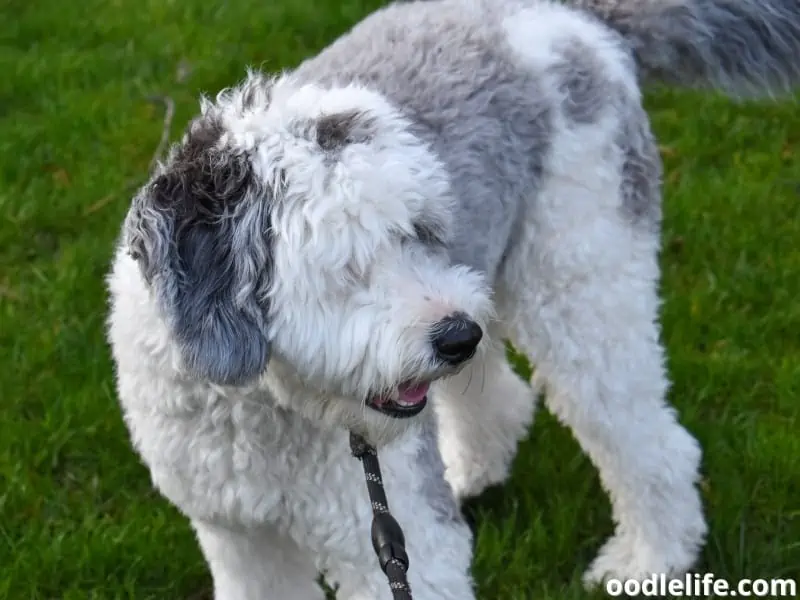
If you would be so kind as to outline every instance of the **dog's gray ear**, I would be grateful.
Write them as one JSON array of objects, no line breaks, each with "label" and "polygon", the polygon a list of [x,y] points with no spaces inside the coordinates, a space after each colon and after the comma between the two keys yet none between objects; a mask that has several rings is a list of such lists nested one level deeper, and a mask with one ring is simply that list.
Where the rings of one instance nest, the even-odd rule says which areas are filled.
[{"label": "dog's gray ear", "polygon": [[241,385],[256,379],[266,368],[270,346],[267,329],[267,309],[264,298],[272,268],[270,257],[269,214],[247,157],[217,150],[214,146],[219,136],[212,123],[195,123],[182,144],[172,155],[166,167],[135,198],[126,222],[126,233],[129,252],[139,262],[143,275],[154,291],[174,339],[179,344],[185,368],[194,376],[222,385]]}]

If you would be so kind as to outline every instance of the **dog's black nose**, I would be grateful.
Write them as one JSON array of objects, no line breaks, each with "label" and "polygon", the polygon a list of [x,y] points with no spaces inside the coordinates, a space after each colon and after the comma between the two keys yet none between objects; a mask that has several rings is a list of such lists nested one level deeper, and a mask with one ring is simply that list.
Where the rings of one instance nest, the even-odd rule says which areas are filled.
[{"label": "dog's black nose", "polygon": [[443,361],[453,365],[461,364],[472,357],[483,335],[482,330],[478,324],[465,316],[456,315],[443,319],[434,326],[432,341],[438,357]]}]

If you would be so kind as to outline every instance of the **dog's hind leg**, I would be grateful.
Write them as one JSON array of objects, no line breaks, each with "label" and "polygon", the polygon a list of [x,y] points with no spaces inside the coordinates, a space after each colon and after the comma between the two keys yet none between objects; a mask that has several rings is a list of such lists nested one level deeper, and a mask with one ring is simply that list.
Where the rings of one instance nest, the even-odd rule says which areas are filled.
[{"label": "dog's hind leg", "polygon": [[624,177],[609,159],[615,149],[588,127],[584,135],[565,136],[552,152],[559,158],[543,179],[541,189],[531,203],[503,271],[497,301],[498,313],[510,328],[513,343],[531,359],[545,387],[546,405],[572,432],[599,471],[602,483],[610,496],[616,529],[585,576],[588,586],[610,577],[639,579],[654,573],[679,574],[692,566],[707,533],[697,485],[701,451],[697,442],[679,423],[674,409],[666,403],[668,384],[658,322],[658,226],[652,219],[658,208],[657,173],[643,183],[636,206],[626,206]]},{"label": "dog's hind leg", "polygon": [[[615,264],[599,265],[595,273],[563,271],[569,260],[566,255],[558,274],[533,261],[519,265],[509,317],[517,327],[512,341],[530,356],[536,367],[536,375],[545,382],[547,407],[568,427],[599,470],[601,480],[611,499],[617,531],[586,574],[586,584],[594,584],[607,577],[640,578],[655,573],[677,574],[692,566],[706,531],[696,484],[701,453],[696,440],[677,422],[675,411],[664,402],[667,389],[663,351],[658,339],[655,255],[631,256]],[[559,237],[559,246],[547,248],[547,253],[575,252],[574,240]],[[604,248],[590,245],[587,251],[603,253]]]},{"label": "dog's hind leg", "polygon": [[519,442],[526,434],[533,419],[536,399],[532,390],[511,368],[506,358],[499,331],[495,325],[490,330],[484,343],[487,347],[474,358],[471,364],[455,376],[437,384],[432,395],[440,430],[439,444],[446,469],[446,477],[458,499],[462,500],[479,494],[487,487],[505,481]]},{"label": "dog's hind leg", "polygon": [[310,557],[305,555],[289,538],[280,535],[269,527],[235,530],[195,520],[192,524],[205,557],[210,567],[213,579],[215,600],[324,600],[325,595],[317,580],[317,572]]}]

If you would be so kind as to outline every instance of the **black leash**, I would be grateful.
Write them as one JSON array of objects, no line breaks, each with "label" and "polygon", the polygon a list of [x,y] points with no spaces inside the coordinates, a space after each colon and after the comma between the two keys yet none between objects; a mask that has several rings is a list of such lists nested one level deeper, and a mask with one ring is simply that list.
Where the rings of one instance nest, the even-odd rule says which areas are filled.
[{"label": "black leash", "polygon": [[387,576],[394,600],[412,600],[411,590],[406,577],[409,562],[405,547],[405,540],[401,527],[390,513],[385,493],[376,449],[361,436],[351,432],[350,437],[351,451],[354,457],[362,461],[368,493],[372,505],[373,517],[371,532],[372,543],[382,569]]}]

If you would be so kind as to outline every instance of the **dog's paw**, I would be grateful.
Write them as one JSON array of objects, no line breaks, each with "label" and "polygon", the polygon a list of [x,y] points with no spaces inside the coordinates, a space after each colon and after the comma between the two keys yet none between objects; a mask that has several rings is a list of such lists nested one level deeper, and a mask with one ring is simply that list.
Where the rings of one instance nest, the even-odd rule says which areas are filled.
[{"label": "dog's paw", "polygon": [[445,476],[451,487],[454,495],[460,505],[467,500],[478,496],[488,488],[505,483],[509,476],[511,463],[513,459],[515,449],[511,449],[503,455],[495,454],[493,461],[462,461],[457,468],[446,468]]},{"label": "dog's paw", "polygon": [[607,541],[583,577],[584,586],[589,589],[605,584],[609,579],[616,579],[622,582],[630,579],[640,581],[657,574],[665,573],[667,577],[679,577],[691,569],[697,559],[697,551],[693,545],[689,548],[682,545],[649,545],[630,536],[616,535]]},{"label": "dog's paw", "polygon": [[519,440],[525,433],[525,429],[521,426],[516,430],[511,427],[498,427],[492,430],[485,429],[477,434],[475,438],[483,443],[470,443],[456,446],[448,444],[442,445],[442,455],[445,466],[445,477],[459,503],[479,495],[487,488],[505,483],[510,474],[512,464],[516,454]]}]

